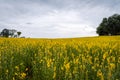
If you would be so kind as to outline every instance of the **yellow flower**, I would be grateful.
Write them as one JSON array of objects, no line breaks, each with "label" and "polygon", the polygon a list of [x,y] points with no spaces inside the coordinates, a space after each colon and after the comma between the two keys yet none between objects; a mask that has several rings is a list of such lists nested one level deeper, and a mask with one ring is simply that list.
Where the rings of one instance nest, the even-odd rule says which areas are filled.
[{"label": "yellow flower", "polygon": [[97,77],[98,77],[102,80],[104,80],[104,78],[103,74],[100,69],[97,71]]},{"label": "yellow flower", "polygon": [[12,80],[15,80],[14,76]]},{"label": "yellow flower", "polygon": [[115,62],[115,57],[113,56],[111,56],[111,61],[114,62]]},{"label": "yellow flower", "polygon": [[53,78],[55,79],[56,76],[56,72],[54,72]]},{"label": "yellow flower", "polygon": [[61,70],[64,70],[63,66],[62,68],[61,66]]},{"label": "yellow flower", "polygon": [[19,67],[17,66],[15,66],[15,68],[18,72],[19,71]]},{"label": "yellow flower", "polygon": [[98,77],[102,76],[102,73],[100,69],[97,71],[97,75]]},{"label": "yellow flower", "polygon": [[79,63],[79,59],[78,57],[75,61],[75,64],[78,64]]},{"label": "yellow flower", "polygon": [[118,63],[120,63],[120,56],[118,59]]},{"label": "yellow flower", "polygon": [[19,74],[15,72],[15,75],[17,75]]},{"label": "yellow flower", "polygon": [[54,67],[54,73],[56,71],[56,67]]},{"label": "yellow flower", "polygon": [[6,73],[8,73],[9,72],[7,68]]},{"label": "yellow flower", "polygon": [[115,64],[114,63],[110,63],[110,67],[111,71],[113,69],[115,69]]},{"label": "yellow flower", "polygon": [[106,53],[103,54],[103,59],[107,59],[106,58],[108,54]]},{"label": "yellow flower", "polygon": [[23,80],[26,76],[26,73],[22,72],[24,73],[21,73],[21,77]]},{"label": "yellow flower", "polygon": [[25,71],[28,71],[28,68],[26,68]]},{"label": "yellow flower", "polygon": [[49,68],[50,67],[52,63],[52,59],[48,59],[47,62],[47,67]]},{"label": "yellow flower", "polygon": [[95,70],[95,66],[92,66],[92,69]]},{"label": "yellow flower", "polygon": [[23,65],[23,63],[20,63],[20,65]]},{"label": "yellow flower", "polygon": [[67,72],[68,70],[69,72],[70,67],[70,63],[66,63],[68,64],[64,65]]}]

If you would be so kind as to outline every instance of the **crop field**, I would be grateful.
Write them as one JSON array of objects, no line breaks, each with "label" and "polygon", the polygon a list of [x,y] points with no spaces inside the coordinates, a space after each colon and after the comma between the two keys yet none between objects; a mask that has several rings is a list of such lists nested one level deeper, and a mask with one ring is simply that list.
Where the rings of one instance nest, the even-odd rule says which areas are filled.
[{"label": "crop field", "polygon": [[28,38],[24,39],[20,38],[0,38],[0,80],[120,80],[120,36],[103,36],[101,37],[80,38],[62,39],[36,39]]}]

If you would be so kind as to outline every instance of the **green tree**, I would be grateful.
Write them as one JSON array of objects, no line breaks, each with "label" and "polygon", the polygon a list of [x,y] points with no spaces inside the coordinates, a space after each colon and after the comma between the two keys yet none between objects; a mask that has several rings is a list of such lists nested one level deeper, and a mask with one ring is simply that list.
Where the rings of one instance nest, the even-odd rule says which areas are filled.
[{"label": "green tree", "polygon": [[17,31],[18,30],[12,29],[10,30],[9,28],[9,36],[14,37],[14,35]]},{"label": "green tree", "polygon": [[108,23],[108,22],[107,18],[103,18],[102,22],[97,29],[97,33],[100,35],[108,35],[109,34],[107,29],[108,25],[107,27]]},{"label": "green tree", "polygon": [[1,37],[17,37],[18,35],[18,38],[21,34],[20,30],[18,33],[17,30],[13,29],[3,29],[1,33],[0,34]]},{"label": "green tree", "polygon": [[17,31],[18,38],[21,34],[21,32],[20,31],[18,33]]},{"label": "green tree", "polygon": [[9,37],[9,30],[7,29],[3,29],[1,33],[1,36],[4,37]]},{"label": "green tree", "polygon": [[120,15],[119,14],[115,14],[107,18],[103,18],[102,22],[100,24],[97,28],[97,32],[96,30],[97,34],[102,35],[119,35],[120,33]]}]

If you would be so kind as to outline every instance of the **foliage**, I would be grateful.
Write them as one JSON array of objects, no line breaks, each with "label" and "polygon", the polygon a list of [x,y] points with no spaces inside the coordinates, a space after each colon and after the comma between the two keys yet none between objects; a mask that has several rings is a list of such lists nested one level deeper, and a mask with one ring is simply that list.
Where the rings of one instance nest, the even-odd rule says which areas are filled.
[{"label": "foliage", "polygon": [[[17,32],[17,30],[13,29],[3,29],[0,35],[0,36],[5,37],[17,37],[17,35],[20,36],[22,34],[20,33],[22,32]],[[15,35],[16,32],[18,33],[16,34]]]},{"label": "foliage", "polygon": [[0,38],[0,80],[120,80],[120,36],[111,36],[107,37],[98,37],[90,38],[62,39],[26,39],[20,38],[22,39],[14,38]]},{"label": "foliage", "polygon": [[101,23],[97,28],[97,31],[96,32],[100,35],[120,35],[120,15],[119,14],[115,14],[107,18],[103,18],[102,22]]},{"label": "foliage", "polygon": [[17,33],[18,37],[22,34],[21,33],[19,30]]},{"label": "foliage", "polygon": [[3,29],[1,33],[1,36],[5,37],[9,37],[10,34],[8,29]]}]

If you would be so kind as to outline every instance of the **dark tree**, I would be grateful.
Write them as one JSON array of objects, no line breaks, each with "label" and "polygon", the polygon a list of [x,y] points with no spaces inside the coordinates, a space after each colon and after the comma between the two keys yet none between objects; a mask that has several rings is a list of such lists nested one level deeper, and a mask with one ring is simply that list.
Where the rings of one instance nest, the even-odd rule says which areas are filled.
[{"label": "dark tree", "polygon": [[5,37],[9,37],[9,30],[7,29],[3,29],[1,33],[1,36]]},{"label": "dark tree", "polygon": [[2,35],[0,31],[0,33],[0,38]]},{"label": "dark tree", "polygon": [[11,37],[9,36],[14,37],[14,33],[17,32],[15,29],[3,29],[1,33],[1,36],[4,37]]},{"label": "dark tree", "polygon": [[97,28],[97,31],[96,32],[100,35],[120,35],[120,15],[119,14],[115,14],[107,18],[103,18],[102,22],[100,24]]},{"label": "dark tree", "polygon": [[18,38],[21,34],[21,32],[20,31],[18,33],[17,31]]},{"label": "dark tree", "polygon": [[103,18],[103,21],[102,22],[97,29],[97,33],[100,35],[108,35],[109,34],[107,29],[108,25],[107,27],[108,23],[108,22],[107,18]]},{"label": "dark tree", "polygon": [[18,31],[14,29],[10,29],[12,30],[9,30],[9,35],[12,37],[14,37],[14,34]]}]

